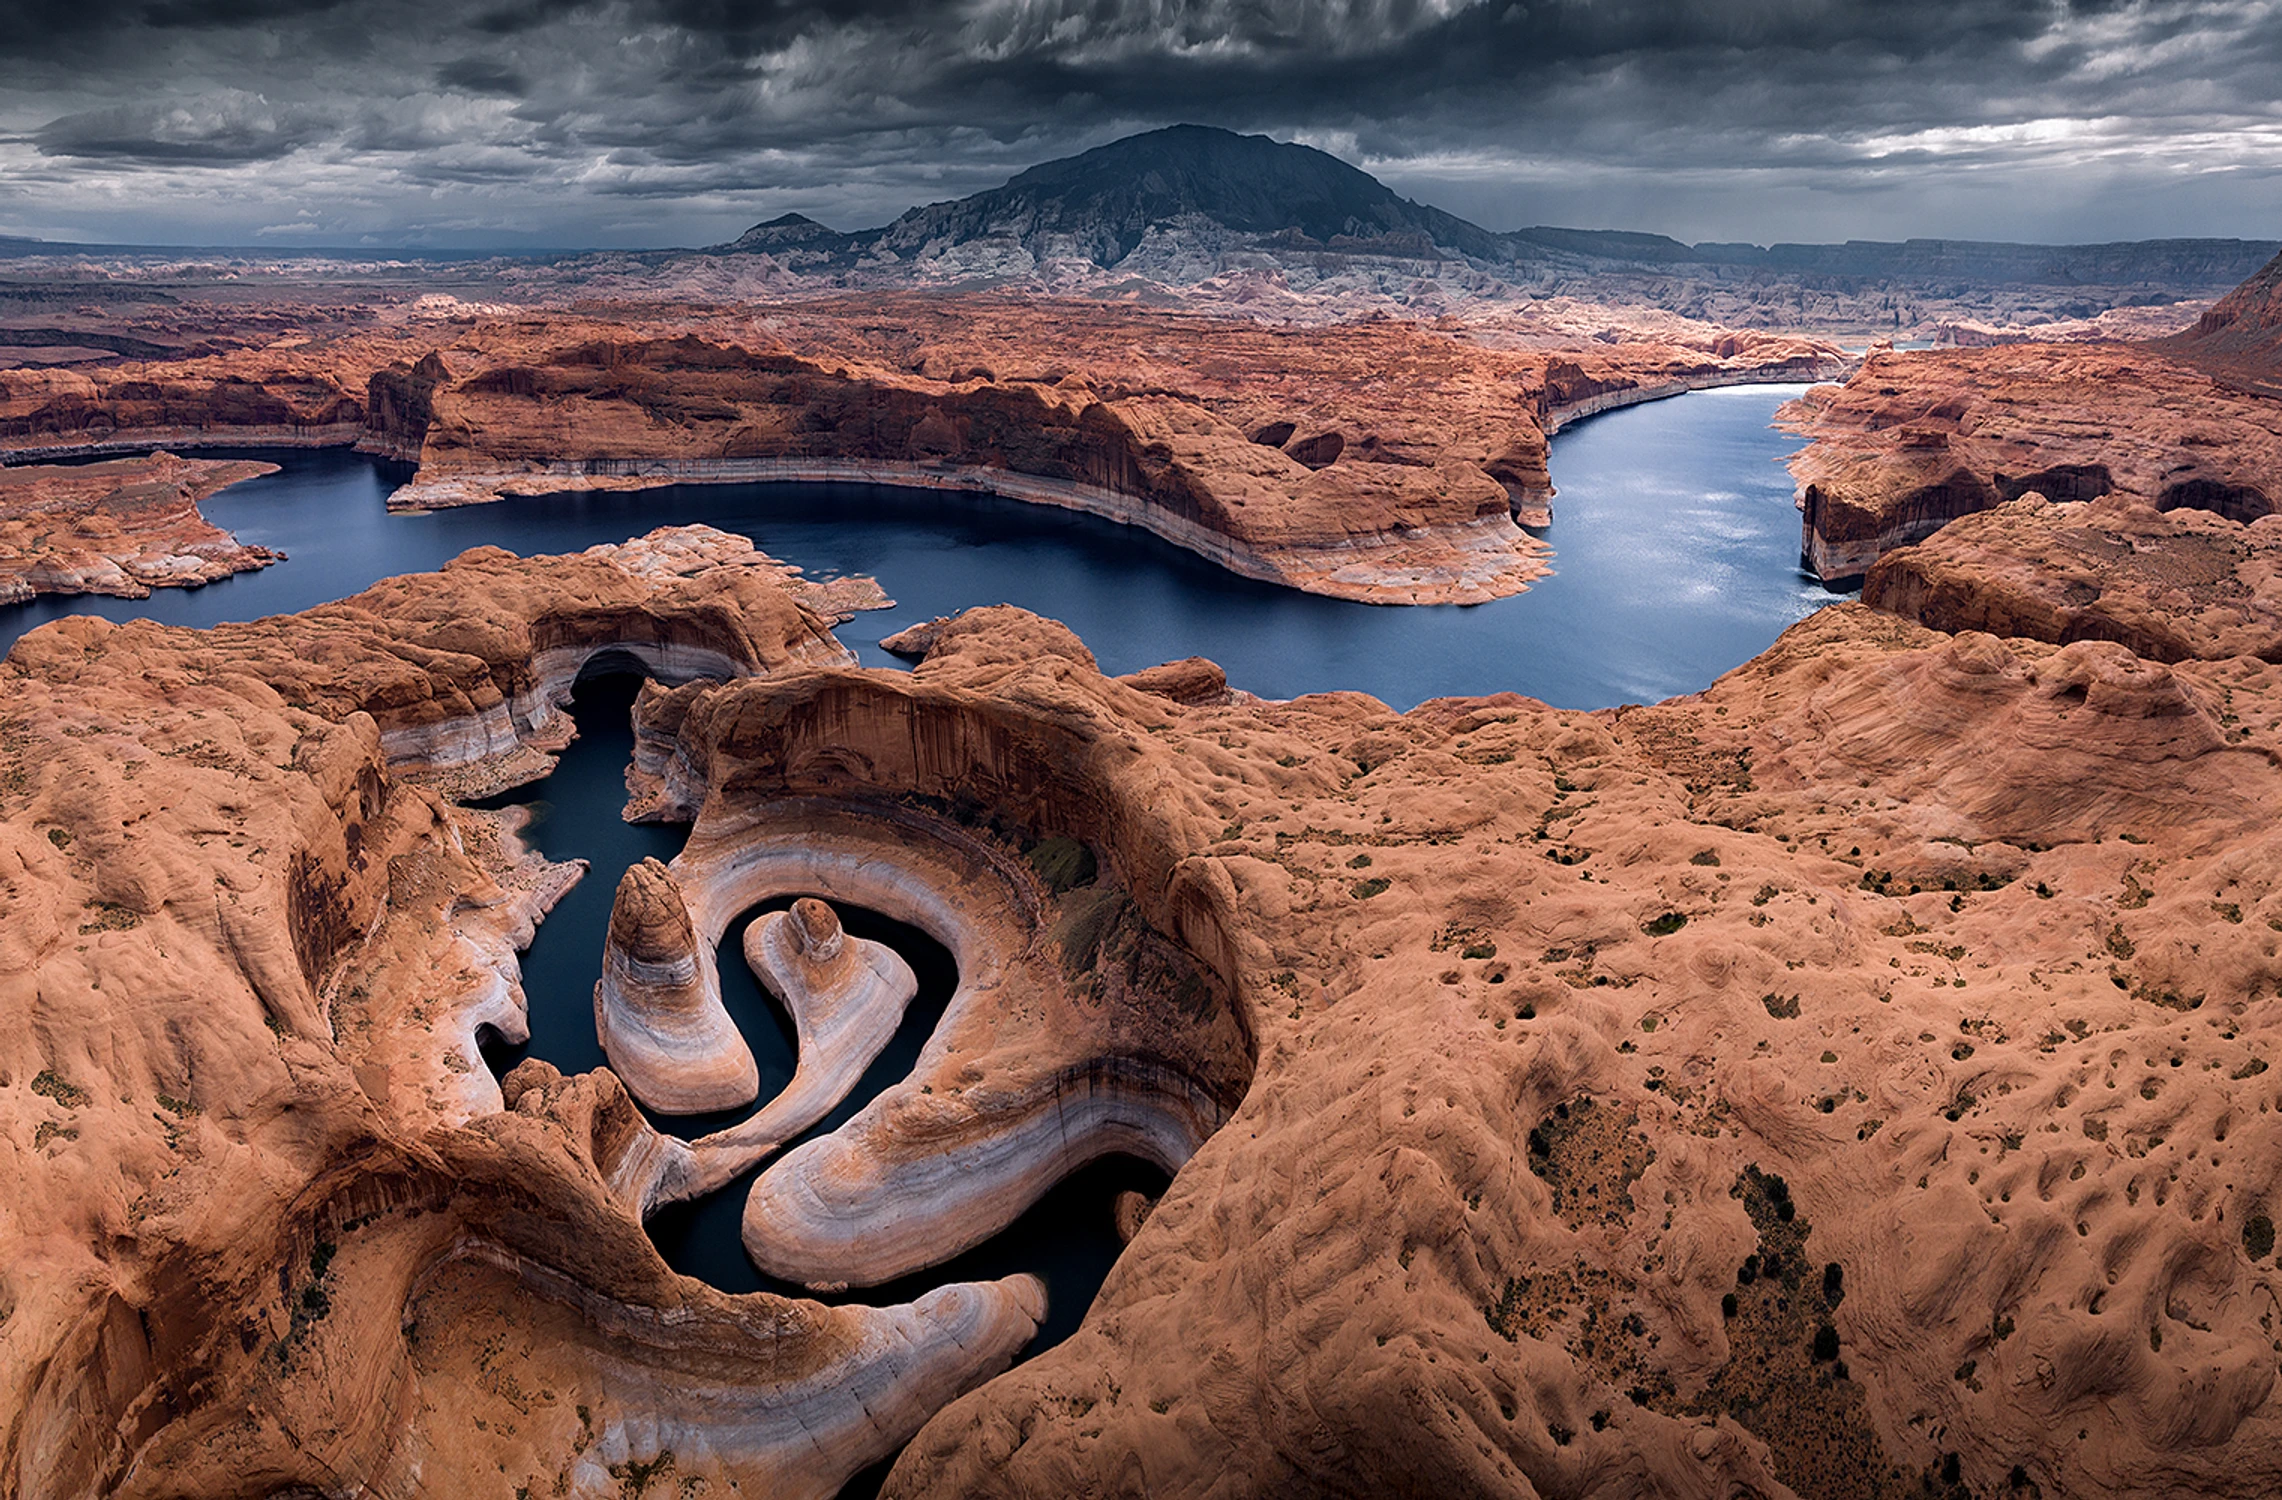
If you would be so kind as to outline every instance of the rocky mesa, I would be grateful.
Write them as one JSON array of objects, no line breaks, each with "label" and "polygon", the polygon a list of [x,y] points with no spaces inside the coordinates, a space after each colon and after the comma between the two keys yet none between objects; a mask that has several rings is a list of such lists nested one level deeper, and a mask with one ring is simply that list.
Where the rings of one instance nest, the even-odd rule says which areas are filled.
[{"label": "rocky mesa", "polygon": [[1802,556],[1828,581],[1860,577],[1884,552],[1925,538],[1952,520],[2034,493],[2050,500],[2076,503],[2115,493],[2167,511],[2191,507],[2246,522],[2275,510],[2282,446],[2282,384],[2277,384],[2276,285],[2282,282],[2282,256],[2215,306],[2189,333],[2151,343],[2022,344],[1932,352],[1874,352],[1843,386],[1818,387],[1780,416],[1811,445],[1791,461],[1803,516]]},{"label": "rocky mesa", "polygon": [[979,294],[824,300],[772,308],[674,337],[564,319],[541,325],[489,325],[420,361],[379,372],[372,383],[373,442],[421,470],[390,502],[406,508],[472,503],[500,494],[762,479],[841,479],[987,491],[1139,525],[1237,572],[1312,592],[1382,603],[1475,602],[1516,592],[1545,568],[1545,549],[1516,525],[1547,520],[1546,434],[1570,416],[1714,383],[1812,377],[1845,367],[1836,349],[1807,340],[1696,329],[1697,345],[1650,340],[1554,353],[1507,347],[1469,330],[1384,321],[1288,330],[1248,322]]},{"label": "rocky mesa", "polygon": [[71,466],[42,465],[0,468],[0,605],[44,594],[100,593],[131,598],[147,597],[154,587],[191,587],[284,560],[282,554],[264,547],[243,545],[205,520],[198,503],[234,483],[276,471],[276,465],[257,462],[186,459],[162,451],[140,458]]}]

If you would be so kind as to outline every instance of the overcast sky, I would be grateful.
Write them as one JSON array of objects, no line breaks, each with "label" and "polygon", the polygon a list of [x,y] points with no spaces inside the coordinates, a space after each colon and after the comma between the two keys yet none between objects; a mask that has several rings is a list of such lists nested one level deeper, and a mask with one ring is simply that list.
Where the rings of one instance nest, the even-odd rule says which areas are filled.
[{"label": "overcast sky", "polygon": [[0,0],[0,233],[142,243],[637,246],[709,244],[790,209],[845,229],[881,224],[909,206],[994,186],[1020,167],[1164,123],[1206,122],[1322,146],[1415,197],[1499,229],[1544,224],[1655,230],[1692,241],[1938,237],[2070,241],[2200,234],[2282,239],[2282,0],[1878,0],[969,0],[962,4],[582,0]]}]

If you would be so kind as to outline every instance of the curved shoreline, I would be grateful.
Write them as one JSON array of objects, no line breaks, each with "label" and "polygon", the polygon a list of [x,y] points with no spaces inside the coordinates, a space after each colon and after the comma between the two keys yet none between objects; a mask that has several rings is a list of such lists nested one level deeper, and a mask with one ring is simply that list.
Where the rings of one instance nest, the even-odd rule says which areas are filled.
[{"label": "curved shoreline", "polygon": [[[1381,605],[1472,604],[1513,596],[1552,571],[1553,546],[1523,528],[1550,524],[1552,491],[1513,494],[1507,511],[1474,519],[1269,545],[1239,539],[1118,489],[979,464],[816,458],[680,458],[660,457],[553,459],[541,465],[450,473],[419,472],[388,496],[389,511],[415,513],[487,503],[503,497],[646,489],[682,484],[857,483],[925,491],[985,494],[1085,514],[1120,525],[1135,526],[1241,577],[1320,596]],[[0,466],[47,462],[154,449],[347,447],[403,462],[368,422],[298,427],[171,429],[84,443],[0,449]],[[1600,393],[1546,411],[1540,422],[1546,440],[1588,416],[1704,390],[1747,385],[1814,383],[1829,373],[1704,372]]]},{"label": "curved shoreline", "polygon": [[[982,494],[1086,514],[1120,525],[1136,526],[1240,576],[1331,597],[1376,604],[1476,603],[1519,593],[1550,570],[1543,558],[1550,549],[1522,531],[1508,514],[1453,526],[1433,526],[1264,551],[1120,491],[982,466],[845,460],[628,458],[554,461],[541,469],[417,477],[388,496],[391,512],[415,513],[489,503],[503,497],[639,490],[686,484],[855,483],[924,491]],[[1453,552],[1467,560],[1454,569],[1444,560]]]},{"label": "curved shoreline", "polygon": [[1605,392],[1549,411],[1544,422],[1545,435],[1550,439],[1572,424],[1606,412],[1657,402],[1702,391],[1752,386],[1796,385],[1807,386],[1848,378],[1859,365],[1860,359],[1849,359],[1842,370],[1832,374],[1812,375],[1751,376],[1733,379],[1690,377],[1618,391]]}]

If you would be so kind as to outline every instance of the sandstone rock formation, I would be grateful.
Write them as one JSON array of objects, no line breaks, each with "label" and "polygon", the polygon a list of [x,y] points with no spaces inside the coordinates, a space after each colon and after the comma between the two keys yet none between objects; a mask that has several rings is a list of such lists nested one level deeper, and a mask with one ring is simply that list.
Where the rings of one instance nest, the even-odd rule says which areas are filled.
[{"label": "sandstone rock formation", "polygon": [[1025,299],[979,296],[843,298],[784,307],[726,337],[645,337],[627,327],[559,319],[547,326],[495,325],[439,356],[376,374],[370,404],[383,448],[422,467],[390,502],[405,509],[471,503],[499,495],[713,480],[852,479],[993,492],[1137,524],[1239,572],[1315,592],[1379,602],[1473,602],[1515,592],[1542,569],[1542,548],[1513,524],[1546,520],[1545,434],[1562,419],[1617,404],[1740,379],[1812,378],[1844,367],[1830,345],[1695,329],[1701,347],[1654,342],[1553,356],[1495,349],[1458,334],[1393,323],[1298,331],[1095,307],[1067,316]]},{"label": "sandstone rock formation", "polygon": [[[693,621],[715,622],[707,647],[761,672],[830,637],[752,561],[652,574],[671,538],[512,567],[481,554],[442,574],[394,581],[351,605],[215,634],[72,618],[27,635],[0,669],[0,1102],[8,1259],[0,1288],[0,1485],[23,1496],[451,1491],[512,1482],[535,1492],[603,1494],[660,1478],[822,1496],[897,1447],[942,1402],[1002,1368],[1031,1337],[1044,1302],[1034,1279],[949,1286],[906,1307],[841,1308],[720,1294],[672,1275],[596,1173],[640,1120],[611,1074],[568,1080],[536,1063],[495,1084],[474,1049],[476,1027],[525,1034],[514,956],[570,873],[530,859],[503,815],[466,812],[411,778],[431,769],[417,743],[391,755],[387,723],[428,722],[409,702],[468,701],[479,673],[502,702],[546,679],[538,658],[633,642],[665,649]],[[435,673],[427,700],[402,691],[413,663]],[[449,771],[460,741],[429,737]]]},{"label": "sandstone rock formation", "polygon": [[2282,519],[2263,517],[2248,525],[2193,508],[2163,512],[2124,495],[2062,505],[2033,494],[1949,524],[1922,543],[1887,553],[1873,566],[1863,586],[1864,603],[1946,631],[1979,630],[2064,644],[2081,640],[2115,641],[2150,660],[2168,662],[2248,656],[2282,662]]},{"label": "sandstone rock formation", "polygon": [[198,503],[229,485],[277,470],[267,463],[184,459],[162,452],[142,458],[85,465],[0,468],[0,604],[19,602],[39,594],[99,593],[139,599],[160,586],[194,586],[283,560],[282,555],[264,547],[243,545],[205,520]]},{"label": "sandstone rock formation", "polygon": [[647,860],[627,870],[619,883],[604,948],[604,970],[593,997],[597,1033],[612,1067],[633,1095],[652,1110],[667,1114],[698,1114],[734,1108],[752,1102],[759,1092],[759,1071],[751,1052],[722,1006],[710,950],[699,945],[678,883],[662,863]]},{"label": "sandstone rock formation", "polygon": [[475,503],[502,495],[714,481],[853,480],[992,492],[1136,524],[1243,574],[1338,597],[1389,603],[1478,602],[1518,592],[1545,569],[1545,547],[1516,527],[1550,520],[1546,435],[1575,416],[1716,383],[1830,378],[1850,363],[1833,344],[1646,315],[1528,302],[1432,323],[1440,309],[1420,307],[1404,322],[1375,316],[1278,329],[1246,304],[1214,319],[1162,310],[989,293],[817,295],[771,305],[686,306],[651,290],[609,314],[544,310],[425,321],[398,307],[367,330],[283,339],[258,349],[210,341],[166,358],[0,374],[0,448],[24,455],[97,452],[155,444],[348,444],[420,466],[390,502],[403,510]]},{"label": "sandstone rock formation", "polygon": [[2192,327],[2162,346],[2180,356],[2267,397],[2282,397],[2282,254],[2208,309]]},{"label": "sandstone rock formation", "polygon": [[353,444],[365,437],[365,395],[372,374],[401,356],[405,343],[391,336],[351,335],[282,349],[233,349],[85,368],[0,371],[0,450],[29,457],[158,447],[183,448],[223,444],[303,447]]},{"label": "sandstone rock formation", "polygon": [[2192,507],[2247,521],[2275,509],[2277,468],[2282,465],[2282,404],[2147,346],[2025,344],[1973,350],[1872,354],[1843,387],[1817,387],[1778,417],[1812,444],[1791,461],[1803,513],[1802,555],[1828,582],[1863,575],[1883,552],[1929,536],[1949,521],[2034,492],[2055,501],[2085,501],[2116,492],[2167,510]]},{"label": "sandstone rock formation", "polygon": [[[2249,655],[2156,662],[2115,641],[1950,636],[1857,604],[1822,610],[1701,695],[1589,714],[1501,694],[1393,711],[1357,693],[1270,703],[1212,692],[1198,663],[1110,680],[1068,630],[1003,607],[943,621],[913,672],[854,670],[782,572],[715,533],[692,531],[528,562],[489,549],[306,615],[204,633],[71,619],[28,634],[0,668],[0,1224],[0,1475],[24,1495],[634,1489],[674,1483],[821,1495],[904,1440],[886,1494],[1739,1493],[1893,1497],[1951,1491],[2266,1496],[2282,1485],[2273,1319],[2282,1128],[2272,1009],[2282,992],[2282,668]],[[509,961],[566,877],[444,791],[531,775],[581,661],[630,650],[662,678],[638,700],[631,809],[691,826],[671,871],[697,952],[759,902],[799,894],[883,910],[950,947],[961,985],[909,1078],[760,1174],[744,1229],[762,1262],[806,1281],[859,1283],[940,1262],[1101,1150],[1177,1167],[1073,1337],[1003,1375],[1041,1311],[1034,1281],[959,1284],[895,1309],[721,1295],[668,1273],[637,1227],[644,1209],[724,1181],[763,1144],[662,1138],[608,1071],[571,1079],[533,1062],[492,1084],[473,1033],[524,1024]],[[2112,545],[2112,593],[2185,587],[2184,643],[2231,651],[2222,558],[2255,597],[2263,529],[2234,557],[2213,521],[2109,506],[1995,512]]]},{"label": "sandstone rock formation", "polygon": [[[1598,1484],[1839,1496],[1913,1493],[1945,1476],[1998,1493],[2018,1474],[2052,1491],[2256,1493],[2276,1478],[2256,1434],[2276,1421],[2269,1333],[2253,1310],[2273,1270],[2259,1017],[2282,976],[2260,935],[2277,779],[2275,669],[2248,662],[2164,668],[2106,642],[2055,647],[1935,634],[1849,606],[1824,611],[1702,698],[1590,716],[1497,699],[1432,703],[1405,717],[1345,695],[1129,719],[1124,754],[1146,768],[1161,747],[1203,757],[1188,846],[1227,872],[1261,1061],[1245,1102],[1175,1177],[1076,1337],[951,1407],[920,1435],[890,1478],[890,1494],[1083,1488],[1123,1471],[1146,1493],[1198,1493],[1237,1474],[1241,1491],[1589,1492]],[[958,668],[955,634],[922,668],[1034,699],[1060,663]]]},{"label": "sandstone rock formation", "polygon": [[795,1077],[738,1132],[777,1145],[808,1129],[842,1101],[893,1036],[918,986],[908,964],[888,946],[847,934],[829,904],[803,896],[787,912],[774,914],[748,927],[743,947],[749,964],[794,1020],[798,1042]]}]

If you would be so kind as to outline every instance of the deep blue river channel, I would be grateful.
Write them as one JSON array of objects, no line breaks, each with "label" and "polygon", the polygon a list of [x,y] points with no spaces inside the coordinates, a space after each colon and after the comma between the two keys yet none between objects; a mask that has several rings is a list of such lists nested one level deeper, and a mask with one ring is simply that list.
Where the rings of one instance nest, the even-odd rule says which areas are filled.
[{"label": "deep blue river channel", "polygon": [[[1805,387],[1756,386],[1708,391],[1601,415],[1568,429],[1553,442],[1555,573],[1518,597],[1472,607],[1385,608],[1316,598],[1237,577],[1134,528],[996,498],[854,486],[702,486],[526,499],[424,515],[389,516],[383,501],[410,470],[342,450],[245,450],[284,467],[206,501],[207,516],[243,540],[283,549],[290,561],[200,589],[164,589],[148,600],[44,599],[0,610],[0,650],[34,626],[73,612],[200,626],[297,610],[357,592],[383,576],[432,569],[468,547],[493,543],[525,555],[574,551],[667,524],[702,522],[741,533],[815,577],[872,573],[899,604],[859,616],[836,633],[871,666],[901,666],[875,643],[914,622],[984,604],[1014,603],[1073,626],[1111,674],[1198,654],[1223,664],[1233,684],[1268,697],[1357,688],[1404,710],[1432,697],[1514,690],[1574,708],[1650,701],[1703,688],[1833,596],[1798,566],[1800,522],[1780,460],[1796,443],[1767,424],[1775,408]],[[593,868],[543,926],[523,965],[533,1034],[527,1049],[490,1048],[495,1069],[535,1054],[572,1073],[603,1065],[590,1007],[617,878],[641,856],[673,857],[683,830],[621,823],[634,679],[597,673],[582,681],[573,707],[582,732],[550,777],[494,800],[531,805],[530,842],[552,859],[586,858]],[[1033,1353],[1073,1332],[1120,1251],[1109,1205],[1121,1189],[1162,1190],[1163,1176],[1136,1162],[1111,1159],[1071,1178],[998,1238],[909,1282],[846,1295],[870,1302],[902,1301],[944,1281],[1034,1271],[1048,1280],[1051,1310]],[[957,980],[949,954],[927,937],[867,912],[842,912],[851,931],[896,945],[923,981],[904,1028],[848,1100],[817,1128],[832,1130],[910,1068]],[[748,1179],[704,1201],[667,1208],[649,1226],[668,1262],[729,1291],[776,1290],[743,1256],[737,1228]],[[793,1028],[741,961],[742,920],[719,951],[725,1001],[760,1061],[764,1103],[793,1073]],[[694,1136],[734,1117],[656,1122]]]}]

